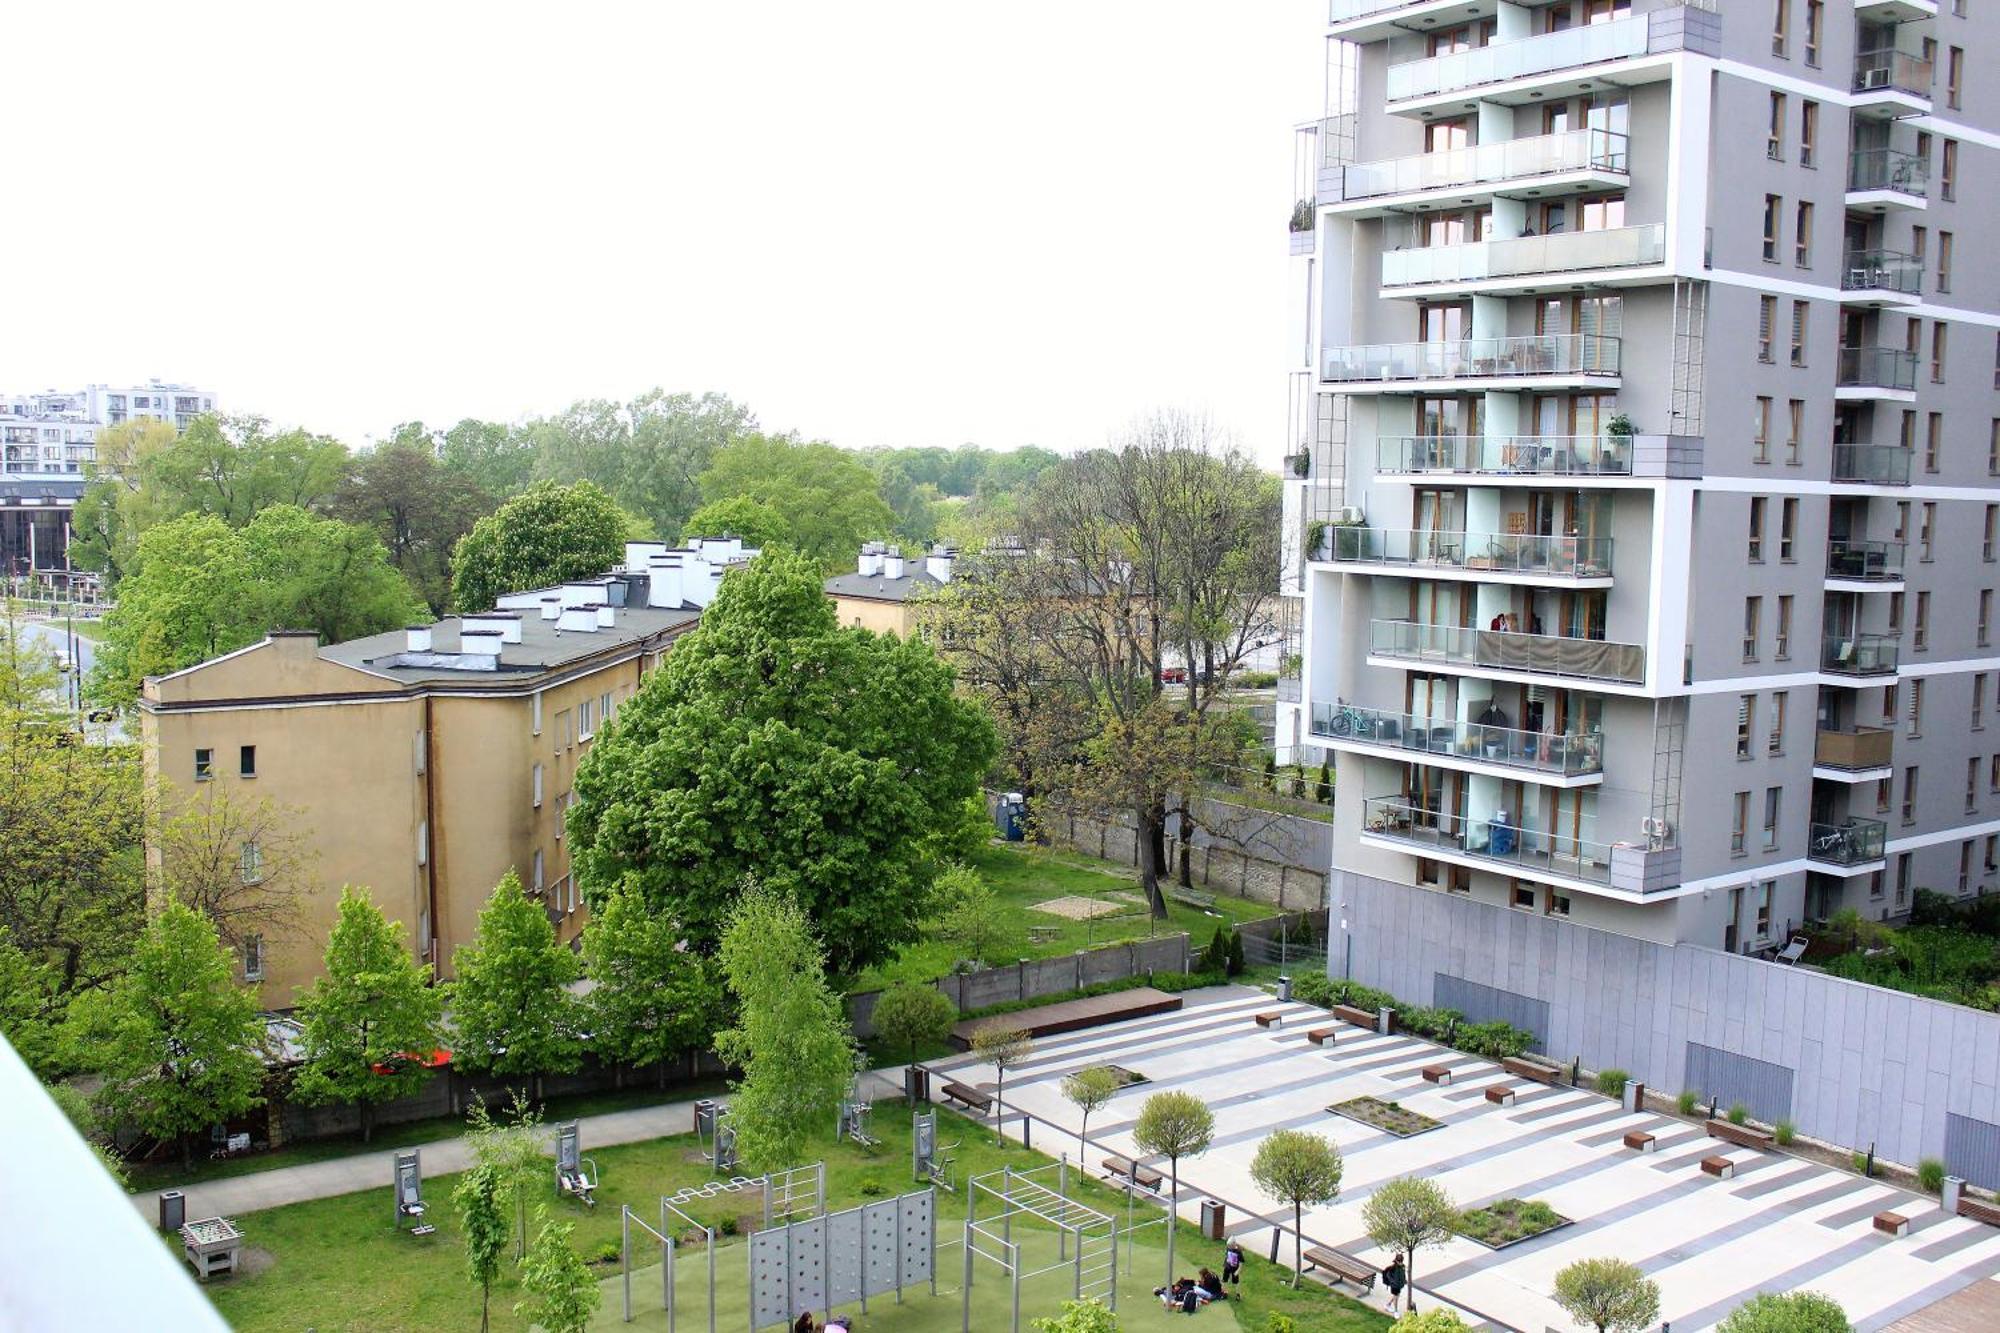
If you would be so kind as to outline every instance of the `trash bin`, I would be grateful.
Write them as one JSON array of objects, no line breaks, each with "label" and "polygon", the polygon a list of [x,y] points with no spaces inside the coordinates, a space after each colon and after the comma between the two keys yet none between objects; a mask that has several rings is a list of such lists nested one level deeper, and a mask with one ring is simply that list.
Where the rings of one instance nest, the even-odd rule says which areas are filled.
[{"label": "trash bin", "polygon": [[1220,1242],[1225,1239],[1225,1206],[1222,1200],[1211,1198],[1204,1198],[1201,1203],[1200,1214],[1200,1233],[1207,1239]]},{"label": "trash bin", "polygon": [[1292,997],[1292,978],[1287,975],[1281,975],[1278,980],[1277,998],[1281,1001],[1290,1001]]},{"label": "trash bin", "polygon": [[184,1193],[178,1190],[168,1190],[160,1193],[158,1197],[159,1207],[159,1226],[162,1231],[177,1232],[186,1222],[186,1207]]},{"label": "trash bin", "polygon": [[931,1101],[929,1071],[920,1065],[913,1064],[906,1067],[905,1074],[905,1082],[906,1098],[913,1103],[927,1103]]}]

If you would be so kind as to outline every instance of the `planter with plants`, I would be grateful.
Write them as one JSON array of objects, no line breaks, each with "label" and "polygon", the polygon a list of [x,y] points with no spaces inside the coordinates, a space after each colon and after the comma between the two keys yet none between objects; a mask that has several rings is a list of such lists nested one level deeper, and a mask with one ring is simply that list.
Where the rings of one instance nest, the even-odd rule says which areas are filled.
[{"label": "planter with plants", "polygon": [[1309,476],[1311,467],[1311,457],[1309,452],[1301,452],[1287,455],[1286,460],[1287,467],[1293,476],[1300,478],[1305,478]]},{"label": "planter with plants", "polygon": [[1329,1111],[1401,1138],[1406,1138],[1443,1127],[1442,1122],[1383,1099],[1365,1096],[1328,1106]]},{"label": "planter with plants", "polygon": [[1452,1228],[1459,1234],[1491,1250],[1498,1250],[1570,1224],[1571,1220],[1557,1213],[1543,1201],[1506,1198],[1480,1208],[1465,1210],[1459,1214]]},{"label": "planter with plants", "polygon": [[1325,559],[1324,549],[1330,524],[1323,520],[1311,520],[1306,524],[1305,543],[1306,558],[1314,560]]}]

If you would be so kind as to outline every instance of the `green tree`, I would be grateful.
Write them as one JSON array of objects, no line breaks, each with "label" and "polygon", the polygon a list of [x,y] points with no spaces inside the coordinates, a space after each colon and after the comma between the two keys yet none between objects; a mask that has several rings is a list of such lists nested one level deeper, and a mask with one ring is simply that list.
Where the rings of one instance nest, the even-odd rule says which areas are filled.
[{"label": "green tree", "polygon": [[516,1304],[515,1311],[547,1333],[585,1333],[602,1298],[595,1279],[571,1242],[574,1223],[550,1221],[545,1206],[536,1207],[539,1226],[536,1238],[521,1267],[521,1284],[531,1298]]},{"label": "green tree", "polygon": [[1840,1305],[1831,1298],[1816,1292],[1803,1290],[1786,1293],[1760,1293],[1730,1313],[1718,1326],[1718,1333],[1849,1333],[1851,1325]]},{"label": "green tree", "polygon": [[919,1045],[944,1041],[957,1017],[957,1009],[951,1000],[934,986],[903,981],[887,990],[876,1003],[871,1018],[876,1034],[886,1042],[907,1049],[910,1064],[917,1063]]},{"label": "green tree", "polygon": [[104,641],[98,652],[91,687],[95,698],[120,706],[135,701],[143,677],[170,673],[254,642],[263,631],[252,561],[242,534],[211,513],[190,513],[154,526],[139,539],[133,568],[119,586],[118,601],[104,621]]},{"label": "green tree", "polygon": [[1612,1257],[1578,1260],[1556,1272],[1552,1297],[1576,1322],[1592,1325],[1600,1333],[1639,1333],[1659,1316],[1659,1287],[1635,1265]]},{"label": "green tree", "polygon": [[1383,1184],[1363,1203],[1363,1223],[1369,1235],[1377,1245],[1406,1254],[1411,1310],[1415,1307],[1417,1253],[1422,1247],[1443,1245],[1452,1235],[1457,1211],[1445,1191],[1431,1180],[1406,1176]]},{"label": "green tree", "polygon": [[415,1092],[432,1074],[422,1059],[440,1045],[443,991],[431,985],[430,969],[412,959],[400,924],[391,923],[363,891],[344,887],[324,956],[325,973],[300,995],[295,1016],[302,1025],[302,1064],[294,1080],[292,1096],[309,1104],[335,1101],[355,1104],[359,1112],[364,1143],[371,1141],[374,1104]]},{"label": "green tree", "polygon": [[859,456],[830,444],[753,433],[740,435],[716,453],[700,480],[701,495],[709,503],[743,495],[774,510],[789,527],[793,544],[825,569],[853,559],[861,541],[890,531],[896,516],[879,494],[875,475]]},{"label": "green tree", "polygon": [[[467,418],[435,437],[439,460],[448,471],[477,484],[494,496],[512,496],[526,489],[534,478],[535,462],[534,447],[524,432],[503,424]],[[422,423],[411,423],[425,435]],[[396,435],[401,436],[407,427],[397,427]]]},{"label": "green tree", "polygon": [[628,528],[627,516],[604,490],[586,481],[565,487],[551,482],[539,482],[476,523],[453,551],[452,599],[459,612],[489,609],[500,595],[600,574],[622,560]]},{"label": "green tree", "polygon": [[735,495],[702,505],[687,517],[683,530],[684,536],[714,536],[731,535],[741,537],[748,546],[765,549],[790,543],[791,529],[785,518],[769,505],[745,495]]},{"label": "green tree", "polygon": [[1409,1311],[1398,1319],[1390,1328],[1390,1333],[1457,1333],[1467,1327],[1462,1319],[1453,1311],[1442,1309],[1434,1309],[1421,1312]]},{"label": "green tree", "polygon": [[418,422],[399,427],[395,438],[356,458],[332,503],[334,516],[372,532],[386,550],[390,563],[401,573],[434,616],[443,615],[450,605],[452,551],[478,520],[498,503],[474,476],[447,467],[438,457],[436,443]]},{"label": "green tree", "polygon": [[0,1033],[36,1075],[46,1077],[59,1068],[60,1003],[56,991],[57,972],[52,965],[31,959],[12,942],[9,928],[0,921]]},{"label": "green tree", "polygon": [[1090,1116],[1113,1097],[1123,1086],[1122,1080],[1109,1066],[1089,1066],[1066,1077],[1061,1086],[1064,1097],[1079,1109],[1081,1118],[1078,1134],[1078,1163],[1081,1168],[1088,1160],[1087,1126]]},{"label": "green tree", "polygon": [[170,423],[143,416],[107,427],[95,436],[95,470],[73,512],[69,556],[78,567],[101,572],[112,590],[133,565],[139,535],[169,514],[163,510],[163,499],[145,484],[150,459],[173,444],[178,433]]},{"label": "green tree", "polygon": [[[1199,1098],[1187,1092],[1170,1091],[1151,1094],[1142,1106],[1132,1137],[1139,1151],[1168,1158],[1170,1165],[1170,1199],[1178,1199],[1178,1164],[1183,1158],[1197,1156],[1206,1151],[1214,1137],[1214,1119],[1209,1107]],[[1167,1282],[1173,1281],[1176,1226],[1167,1227]]]},{"label": "green tree", "polygon": [[490,1326],[490,1295],[493,1282],[498,1277],[510,1230],[504,1214],[504,1188],[494,1167],[477,1163],[460,1175],[451,1195],[457,1210],[469,1279],[480,1288],[482,1301],[480,1329],[484,1333]]},{"label": "green tree", "polygon": [[844,976],[893,956],[922,932],[937,866],[931,852],[943,828],[957,825],[992,756],[992,730],[976,707],[954,694],[951,675],[925,644],[838,627],[818,569],[800,554],[773,551],[724,579],[716,600],[579,763],[569,824],[575,873],[594,904],[621,883],[636,886],[652,910],[679,922],[692,948],[712,952],[743,881],[758,876],[802,905],[827,948],[831,969]]},{"label": "green tree", "polygon": [[739,434],[756,428],[750,410],[719,393],[668,393],[656,387],[625,403],[602,400],[579,401],[558,415],[529,422],[515,432],[530,450],[535,478],[565,483],[588,480],[600,487],[625,509],[644,518],[666,537],[676,534],[703,498],[698,481],[718,451]]},{"label": "green tree", "polygon": [[1345,1165],[1337,1147],[1319,1134],[1285,1128],[1272,1133],[1259,1146],[1251,1166],[1251,1178],[1267,1196],[1289,1202],[1294,1210],[1294,1288],[1302,1284],[1303,1206],[1329,1203],[1338,1196]]},{"label": "green tree", "polygon": [[996,1085],[994,1101],[995,1124],[998,1138],[1004,1144],[1004,1083],[1007,1071],[1025,1061],[1034,1052],[1030,1036],[1025,1030],[1009,1025],[1003,1020],[997,1020],[975,1029],[971,1043],[971,1051],[981,1062],[992,1064],[996,1072]]},{"label": "green tree", "polygon": [[426,611],[375,535],[367,529],[335,519],[317,517],[294,505],[275,505],[260,511],[242,531],[260,603],[260,629],[299,629],[315,631],[324,642],[337,642],[402,627]]},{"label": "green tree", "polygon": [[274,432],[264,418],[249,416],[225,418],[211,415],[196,419],[171,442],[145,459],[140,485],[150,491],[157,511],[165,515],[200,513],[216,516],[234,528],[245,527],[261,510],[278,504],[320,509],[333,497],[351,462],[346,447],[336,440],[297,428]]},{"label": "green tree", "polygon": [[1033,1328],[1042,1333],[1117,1333],[1120,1327],[1119,1316],[1095,1297],[1065,1301],[1055,1316],[1036,1318],[1031,1321]]},{"label": "green tree", "polygon": [[637,1066],[658,1065],[660,1085],[664,1088],[669,1062],[706,1044],[721,1016],[721,987],[710,960],[680,947],[680,932],[670,919],[649,913],[638,893],[622,888],[611,894],[592,914],[581,937],[585,972],[595,984],[582,1005],[597,1057]]},{"label": "green tree", "polygon": [[319,888],[312,871],[317,851],[301,830],[305,813],[219,782],[208,782],[184,797],[167,788],[156,800],[156,820],[149,837],[154,862],[150,874],[153,900],[180,900],[212,922],[224,946],[240,951],[254,934],[268,941],[303,938],[308,896]]},{"label": "green tree", "polygon": [[772,887],[749,885],[739,895],[721,942],[720,959],[726,982],[737,1003],[735,1025],[716,1034],[715,1049],[723,1059],[743,1072],[734,1084],[729,1114],[740,1156],[754,1165],[774,1170],[796,1163],[812,1129],[833,1125],[855,1069],[851,1033],[841,1001],[827,982],[823,950],[799,904]]},{"label": "green tree", "polygon": [[517,1255],[525,1255],[527,1248],[527,1200],[549,1180],[549,1146],[540,1111],[526,1104],[518,1091],[504,1120],[493,1116],[483,1101],[474,1096],[465,1137],[476,1165],[492,1172],[499,1199],[515,1212],[518,1226]]},{"label": "green tree", "polygon": [[581,974],[577,956],[558,942],[543,905],[525,895],[519,878],[510,868],[480,912],[473,942],[454,950],[451,1013],[456,1036],[455,1057],[462,1067],[507,1076],[532,1076],[538,1099],[542,1075],[573,1071],[580,1063],[581,1045],[576,1028],[576,1000],[567,988]]},{"label": "green tree", "polygon": [[962,958],[976,963],[987,961],[1009,935],[1001,918],[995,892],[977,872],[963,865],[951,865],[939,874],[936,881],[936,896],[942,907],[936,930],[938,937],[954,945]]},{"label": "green tree", "polygon": [[85,1028],[104,1080],[98,1102],[108,1116],[162,1142],[179,1141],[184,1165],[192,1163],[191,1136],[261,1103],[263,1026],[252,995],[232,981],[232,962],[209,923],[179,903],[167,903],[134,945],[128,970],[99,1005],[93,1001]]}]

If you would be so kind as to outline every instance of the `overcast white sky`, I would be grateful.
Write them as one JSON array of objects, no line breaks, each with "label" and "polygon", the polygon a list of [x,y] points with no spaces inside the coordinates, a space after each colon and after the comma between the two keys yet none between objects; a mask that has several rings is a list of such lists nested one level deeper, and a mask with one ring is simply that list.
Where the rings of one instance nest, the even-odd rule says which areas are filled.
[{"label": "overcast white sky", "polygon": [[723,390],[756,410],[763,424],[857,447],[873,444],[1089,445],[1153,404],[1204,407],[1261,457],[1276,461],[1284,426],[1285,221],[1291,204],[1291,124],[1317,114],[1322,0],[1116,0],[626,3],[62,4],[9,5],[0,113],[15,130],[0,241],[9,276],[0,339],[0,392],[159,376],[213,387],[227,407],[332,432],[357,445],[404,419],[515,418],[651,387]]}]

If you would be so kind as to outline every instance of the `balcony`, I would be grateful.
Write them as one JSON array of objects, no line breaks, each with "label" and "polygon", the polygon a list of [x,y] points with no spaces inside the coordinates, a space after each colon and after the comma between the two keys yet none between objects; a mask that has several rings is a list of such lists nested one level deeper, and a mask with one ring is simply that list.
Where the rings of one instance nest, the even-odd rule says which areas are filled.
[{"label": "balcony", "polygon": [[1557,477],[1582,483],[1598,478],[1657,477],[1698,478],[1702,473],[1703,443],[1702,438],[1640,435],[1616,436],[1606,434],[1593,436],[1378,436],[1376,472],[1379,477],[1438,475],[1489,476],[1502,479],[1516,477]]},{"label": "balcony", "polygon": [[1620,187],[1628,181],[1627,136],[1602,129],[1582,129],[1350,166],[1340,169],[1340,194],[1329,211],[1350,216],[1376,216],[1398,211],[1433,194],[1446,194],[1457,200],[1468,194],[1547,198],[1578,190]]},{"label": "balcony", "polygon": [[1851,151],[1845,204],[1850,208],[1885,212],[1892,208],[1925,209],[1927,205],[1929,163],[1926,158],[1894,148],[1871,148]]},{"label": "balcony", "polygon": [[1854,94],[1853,113],[1856,117],[1897,118],[1925,114],[1930,112],[1934,77],[1933,62],[1920,55],[1893,48],[1878,48],[1856,52],[1851,90]]},{"label": "balcony", "polygon": [[1836,873],[1855,873],[1879,868],[1886,855],[1886,824],[1876,820],[1851,817],[1838,824],[1814,822],[1809,826],[1808,862],[1817,868],[1833,868]]},{"label": "balcony", "polygon": [[1364,801],[1362,835],[1419,855],[1499,868],[1508,874],[1634,898],[1675,887],[1679,872],[1678,847],[1651,848],[1599,842],[1515,825],[1504,820],[1470,818],[1414,806],[1401,797],[1379,797]]},{"label": "balcony", "polygon": [[1842,676],[1868,678],[1895,675],[1899,664],[1899,640],[1896,636],[1878,633],[1864,633],[1843,635],[1828,633],[1822,642],[1821,672]]},{"label": "balcony", "polygon": [[1920,301],[1924,266],[1923,260],[1907,253],[1879,248],[1848,252],[1844,260],[1842,278],[1843,304],[1875,306],[1916,304]]},{"label": "balcony", "polygon": [[1938,16],[1938,0],[1856,0],[1855,9],[1858,18],[1871,23],[1890,23],[1909,22]]},{"label": "balcony", "polygon": [[[1601,230],[1520,237],[1457,245],[1410,248],[1386,252],[1382,257],[1382,288],[1430,287],[1444,284],[1477,283],[1480,290],[1497,293],[1540,286],[1553,276],[1609,270],[1659,267],[1665,260],[1665,231],[1662,223]],[[1509,284],[1506,279],[1527,280]]]},{"label": "balcony", "polygon": [[1834,483],[1900,487],[1909,485],[1912,451],[1898,446],[1851,443],[1836,443],[1832,448],[1831,479]]},{"label": "balcony", "polygon": [[1335,564],[1355,567],[1354,572],[1370,572],[1379,568],[1406,570],[1428,577],[1462,576],[1475,579],[1544,581],[1572,586],[1610,586],[1612,538],[1383,529],[1349,526],[1330,527],[1330,561]]},{"label": "balcony", "polygon": [[1860,584],[1878,590],[1884,585],[1900,586],[1903,581],[1906,543],[1899,541],[1875,541],[1836,539],[1829,542],[1826,578],[1830,584]]},{"label": "balcony", "polygon": [[1910,401],[1914,399],[1919,356],[1913,351],[1890,347],[1843,347],[1839,348],[1836,372],[1836,398],[1842,400],[1883,400]]},{"label": "balcony", "polygon": [[[1561,82],[1574,82],[1573,72],[1612,62],[1689,50],[1712,56],[1720,56],[1720,17],[1712,0],[1694,4],[1672,5],[1610,22],[1583,26],[1393,65],[1387,70],[1386,96],[1394,111],[1421,111],[1422,100],[1481,88],[1481,96],[1493,101],[1524,102],[1546,91],[1536,83],[1558,75]],[[1668,62],[1664,59],[1619,71],[1616,81],[1622,85],[1669,78]]]},{"label": "balcony", "polygon": [[1310,721],[1312,735],[1337,747],[1373,753],[1404,762],[1445,763],[1449,766],[1507,770],[1509,774],[1528,773],[1564,780],[1602,776],[1602,731],[1574,734],[1550,734],[1344,705],[1313,704]]},{"label": "balcony", "polygon": [[1526,676],[1636,686],[1644,682],[1644,646],[1589,639],[1419,623],[1407,620],[1377,619],[1371,623],[1370,656],[1396,662],[1410,662]]},{"label": "balcony", "polygon": [[1427,25],[1447,26],[1481,16],[1490,17],[1497,11],[1496,0],[1330,0],[1329,23],[1334,35],[1350,42],[1365,43],[1420,30]]},{"label": "balcony", "polygon": [[1822,729],[1816,733],[1814,766],[1816,776],[1828,776],[1841,781],[1861,781],[1887,775],[1892,763],[1894,734],[1891,729],[1858,727],[1849,731]]},{"label": "balcony", "polygon": [[1485,387],[1508,388],[1523,380],[1546,382],[1546,387],[1617,387],[1621,347],[1618,338],[1580,334],[1335,347],[1324,350],[1322,382],[1346,386],[1346,392],[1413,392],[1441,382],[1453,382],[1470,389]]}]

